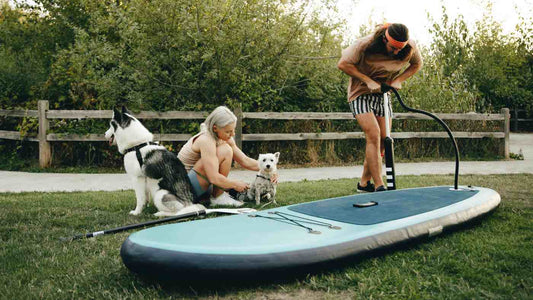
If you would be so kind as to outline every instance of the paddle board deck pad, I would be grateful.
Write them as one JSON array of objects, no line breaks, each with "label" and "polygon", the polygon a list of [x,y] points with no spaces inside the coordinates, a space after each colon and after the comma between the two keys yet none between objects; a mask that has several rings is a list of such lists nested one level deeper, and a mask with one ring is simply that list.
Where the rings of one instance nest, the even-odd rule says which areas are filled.
[{"label": "paddle board deck pad", "polygon": [[488,213],[500,204],[500,195],[492,189],[476,187],[460,187],[457,191],[448,185],[438,187],[416,188],[346,196],[293,205],[240,215],[205,219],[154,227],[131,234],[122,245],[121,256],[125,265],[136,273],[164,278],[208,278],[231,279],[296,273],[309,267],[355,257],[363,253],[394,245],[398,243],[427,236],[437,235],[447,228],[464,223]]}]

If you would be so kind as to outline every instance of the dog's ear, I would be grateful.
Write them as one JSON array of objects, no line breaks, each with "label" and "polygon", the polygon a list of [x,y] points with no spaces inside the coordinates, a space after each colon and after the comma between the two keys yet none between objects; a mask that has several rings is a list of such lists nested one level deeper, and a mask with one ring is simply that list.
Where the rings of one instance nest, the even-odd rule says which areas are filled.
[{"label": "dog's ear", "polygon": [[280,152],[276,152],[275,154],[274,152],[274,155],[277,161],[279,160]]},{"label": "dog's ear", "polygon": [[116,120],[116,121],[120,122],[122,119],[121,113],[118,111],[116,107],[113,107],[113,115],[112,119]]},{"label": "dog's ear", "polygon": [[124,106],[122,106],[122,115],[123,121],[129,120],[131,119],[130,116],[133,116],[133,113]]}]

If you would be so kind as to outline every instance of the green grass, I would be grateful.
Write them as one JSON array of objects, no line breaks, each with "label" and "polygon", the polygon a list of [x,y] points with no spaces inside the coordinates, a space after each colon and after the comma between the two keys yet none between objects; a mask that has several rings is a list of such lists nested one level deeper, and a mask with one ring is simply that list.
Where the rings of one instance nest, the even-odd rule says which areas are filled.
[{"label": "green grass", "polygon": [[[215,285],[210,283],[186,284],[179,282],[160,283],[140,278],[131,272],[122,264],[119,253],[121,244],[131,232],[69,242],[60,242],[59,238],[82,232],[115,227],[154,219],[154,207],[147,208],[139,218],[127,214],[134,206],[134,192],[49,193],[0,194],[0,299],[76,299],[80,298],[117,299],[187,298],[270,299],[391,299],[532,299],[533,269],[533,175],[498,175],[494,176],[461,176],[460,183],[494,188],[502,197],[502,203],[494,213],[456,231],[373,254],[316,274],[285,280],[266,282]],[[280,184],[277,200],[283,205],[354,193],[354,183],[351,179]],[[398,181],[401,188],[449,184],[453,181],[452,176],[401,176]]]}]

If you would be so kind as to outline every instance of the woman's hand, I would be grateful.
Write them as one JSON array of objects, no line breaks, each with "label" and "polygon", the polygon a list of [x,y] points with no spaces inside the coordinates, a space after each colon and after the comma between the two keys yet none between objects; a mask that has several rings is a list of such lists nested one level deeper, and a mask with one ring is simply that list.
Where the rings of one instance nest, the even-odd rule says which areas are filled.
[{"label": "woman's hand", "polygon": [[270,179],[273,184],[277,184],[278,182],[278,173],[273,173]]},{"label": "woman's hand", "polygon": [[242,192],[248,189],[249,188],[249,184],[246,183],[241,181],[237,181],[234,187],[232,188],[234,189],[238,192]]}]

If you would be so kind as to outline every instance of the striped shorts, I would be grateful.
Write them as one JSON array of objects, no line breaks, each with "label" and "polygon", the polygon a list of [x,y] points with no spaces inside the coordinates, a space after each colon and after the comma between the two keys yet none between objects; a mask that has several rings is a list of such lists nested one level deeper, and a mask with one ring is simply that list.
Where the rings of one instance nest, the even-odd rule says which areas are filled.
[{"label": "striped shorts", "polygon": [[[366,94],[359,96],[354,100],[349,103],[350,109],[355,118],[356,115],[361,114],[372,112],[377,116],[381,117],[385,117],[383,94]],[[392,108],[389,96],[389,115],[392,119],[393,114],[392,113]]]}]

